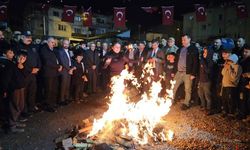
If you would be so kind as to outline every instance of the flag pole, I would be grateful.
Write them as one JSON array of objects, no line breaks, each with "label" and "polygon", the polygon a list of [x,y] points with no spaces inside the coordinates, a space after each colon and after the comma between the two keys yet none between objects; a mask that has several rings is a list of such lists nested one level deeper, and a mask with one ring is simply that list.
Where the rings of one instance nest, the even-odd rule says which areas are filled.
[{"label": "flag pole", "polygon": [[43,33],[45,37],[46,35],[46,23],[45,14],[43,14]]}]

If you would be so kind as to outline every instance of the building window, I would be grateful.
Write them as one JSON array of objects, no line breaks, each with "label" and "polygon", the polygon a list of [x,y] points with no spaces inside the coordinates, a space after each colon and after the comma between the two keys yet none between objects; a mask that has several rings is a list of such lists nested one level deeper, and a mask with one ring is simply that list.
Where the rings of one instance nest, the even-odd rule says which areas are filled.
[{"label": "building window", "polygon": [[74,32],[78,34],[81,34],[81,29],[79,28],[74,28]]},{"label": "building window", "polygon": [[81,17],[79,16],[75,16],[74,20],[78,22],[81,22]]},{"label": "building window", "polygon": [[221,28],[219,28],[219,34],[223,33],[222,32]]},{"label": "building window", "polygon": [[53,16],[57,17],[61,17],[60,16],[58,11],[53,11]]},{"label": "building window", "polygon": [[104,19],[98,18],[97,17],[96,22],[100,24],[104,24]]},{"label": "building window", "polygon": [[207,26],[206,25],[202,25],[202,30],[205,31]]},{"label": "building window", "polygon": [[58,24],[58,30],[61,31],[66,31],[66,25],[62,25]]},{"label": "building window", "polygon": [[218,17],[219,21],[222,21],[223,17],[223,15],[221,14],[219,14],[219,19]]}]

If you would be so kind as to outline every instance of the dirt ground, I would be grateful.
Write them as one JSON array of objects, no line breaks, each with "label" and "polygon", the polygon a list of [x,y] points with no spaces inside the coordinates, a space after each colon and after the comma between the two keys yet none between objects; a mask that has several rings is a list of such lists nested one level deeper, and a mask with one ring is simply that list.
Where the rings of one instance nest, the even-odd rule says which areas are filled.
[{"label": "dirt ground", "polygon": [[[171,111],[164,119],[163,125],[174,131],[174,137],[173,141],[169,142],[143,146],[137,149],[154,150],[195,149],[216,149],[221,150],[238,149],[240,150],[245,149],[250,149],[250,122],[236,121],[237,120],[230,121],[223,118],[218,114],[211,116],[207,116],[200,110],[198,106],[192,108],[186,111],[181,111],[179,108],[179,104],[171,107]],[[43,112],[36,114],[30,118],[25,129],[25,133],[15,134],[9,134],[7,135],[0,131],[0,149],[7,150],[51,150],[55,149],[55,143],[52,141],[59,136],[64,134],[66,130],[70,130],[77,124],[83,120],[91,116],[99,116],[107,110],[107,104],[103,94],[98,94],[89,97],[87,103],[71,103],[70,105],[60,108],[54,113]]]}]

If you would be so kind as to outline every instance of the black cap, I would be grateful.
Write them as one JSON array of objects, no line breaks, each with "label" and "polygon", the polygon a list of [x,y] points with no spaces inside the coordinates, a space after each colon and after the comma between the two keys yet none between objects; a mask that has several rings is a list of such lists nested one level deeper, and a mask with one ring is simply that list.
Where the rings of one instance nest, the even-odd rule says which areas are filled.
[{"label": "black cap", "polygon": [[24,31],[23,34],[25,36],[32,36],[31,31]]}]

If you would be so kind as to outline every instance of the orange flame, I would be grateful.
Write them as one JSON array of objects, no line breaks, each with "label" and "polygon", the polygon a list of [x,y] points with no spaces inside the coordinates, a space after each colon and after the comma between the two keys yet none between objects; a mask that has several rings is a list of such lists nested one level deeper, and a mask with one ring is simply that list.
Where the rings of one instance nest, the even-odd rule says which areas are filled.
[{"label": "orange flame", "polygon": [[[129,97],[124,92],[126,88],[124,81],[128,80],[132,81],[131,83],[137,87],[141,86],[138,82],[134,75],[130,73],[126,70],[123,70],[120,76],[116,76],[112,78],[111,96],[108,110],[104,113],[100,120],[94,120],[93,127],[92,131],[89,133],[88,137],[97,135],[101,135],[103,130],[109,128],[115,128],[114,120],[118,122],[122,125],[120,129],[123,135],[131,137],[141,145],[149,143],[149,137],[156,139],[161,139],[161,141],[172,140],[173,136],[173,132],[168,131],[168,135],[163,131],[158,134],[154,132],[156,125],[160,123],[162,117],[168,114],[169,111],[172,104],[171,101],[173,98],[173,89],[175,82],[171,80],[171,89],[167,90],[167,94],[164,98],[158,96],[162,89],[160,81],[156,82],[149,77],[147,79],[148,82],[152,82],[152,86],[150,87],[149,94],[143,93],[140,100],[136,103],[132,102],[129,102]],[[152,67],[150,64],[146,64],[142,76],[144,78],[146,73],[153,75]]]}]

